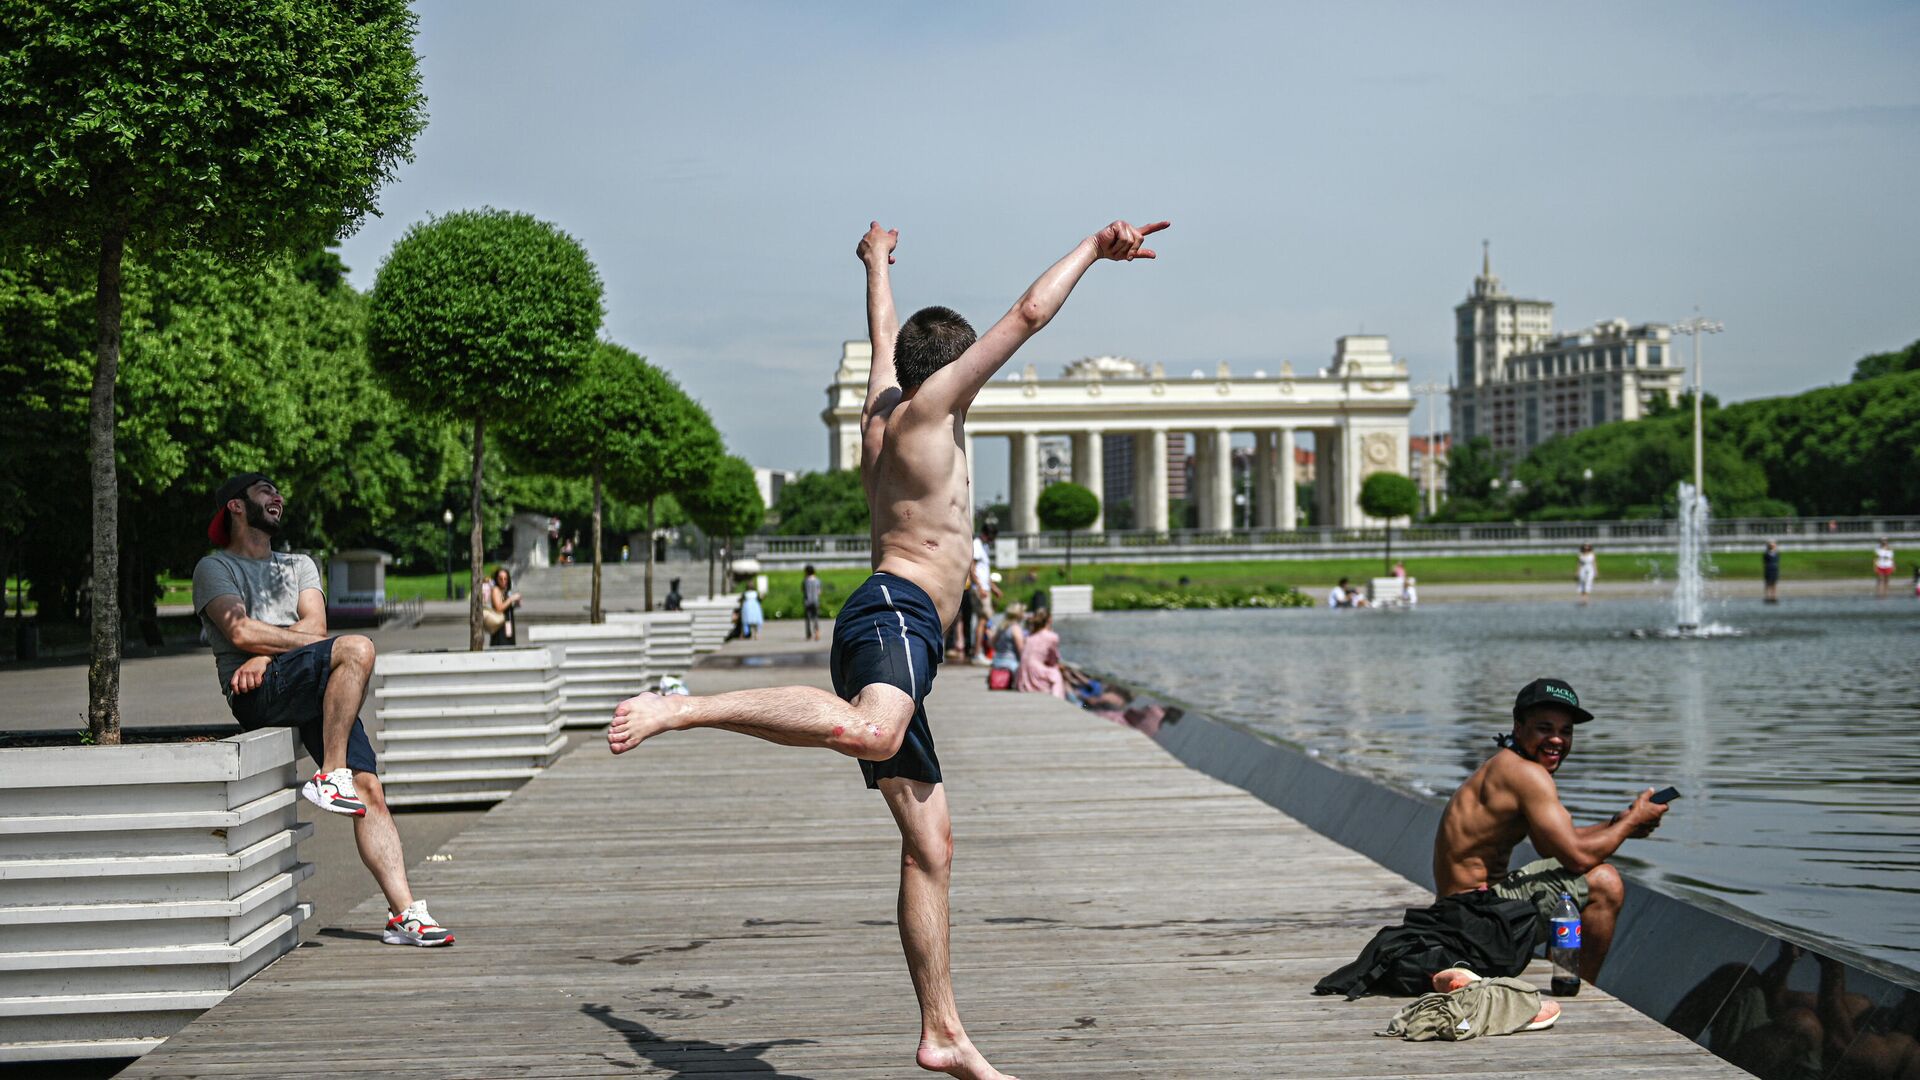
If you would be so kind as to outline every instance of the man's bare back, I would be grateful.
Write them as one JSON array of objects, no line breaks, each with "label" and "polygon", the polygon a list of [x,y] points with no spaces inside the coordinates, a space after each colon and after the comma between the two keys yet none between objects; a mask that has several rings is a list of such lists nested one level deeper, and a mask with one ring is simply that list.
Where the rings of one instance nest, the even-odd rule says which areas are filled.
[{"label": "man's bare back", "polygon": [[874,569],[911,580],[929,594],[944,626],[955,618],[971,558],[972,502],[965,451],[965,415],[977,393],[1029,338],[1050,322],[1086,270],[1097,260],[1155,259],[1157,253],[1143,246],[1144,238],[1169,226],[1165,221],[1137,228],[1119,220],[1084,240],[1033,283],[1007,313],[952,361],[904,388],[894,363],[898,329],[889,276],[899,235],[874,223],[856,249],[868,271],[868,322],[874,358],[863,415],[862,474],[869,498]]},{"label": "man's bare back", "polygon": [[1447,804],[1436,839],[1433,867],[1437,893],[1442,896],[1478,889],[1506,875],[1514,847],[1527,836],[1527,823],[1512,775],[1516,770],[1530,769],[1545,772],[1540,766],[1503,749],[1488,759],[1456,791]]}]

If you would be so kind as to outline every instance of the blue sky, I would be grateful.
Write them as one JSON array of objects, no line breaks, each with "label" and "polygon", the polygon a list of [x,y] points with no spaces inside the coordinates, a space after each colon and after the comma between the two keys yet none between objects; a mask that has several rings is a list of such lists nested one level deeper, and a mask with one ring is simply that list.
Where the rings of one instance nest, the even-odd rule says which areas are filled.
[{"label": "blue sky", "polygon": [[[1731,3],[1573,5],[1304,4],[496,3],[443,0],[417,5],[431,123],[373,219],[342,250],[362,288],[403,228],[430,213],[493,204],[557,222],[586,244],[608,285],[607,334],[669,370],[712,411],[731,447],[760,466],[824,467],[823,395],[844,339],[863,336],[862,276],[852,248],[871,218],[902,230],[895,286],[902,309],[944,302],[985,326],[1052,260],[1112,217],[1172,219],[1158,263],[1096,267],[1059,318],[1018,357],[1050,373],[1079,356],[1111,352],[1183,367],[1319,367],[1342,333],[1387,333],[1418,379],[1445,378],[1452,362],[1452,309],[1472,283],[1484,238],[1510,291],[1556,302],[1557,328],[1618,316],[1637,322],[1682,317],[1696,304],[1728,327],[1708,344],[1708,388],[1733,400],[1846,381],[1855,357],[1920,339],[1920,64],[1920,5]],[[982,489],[1000,469],[983,442]]]}]

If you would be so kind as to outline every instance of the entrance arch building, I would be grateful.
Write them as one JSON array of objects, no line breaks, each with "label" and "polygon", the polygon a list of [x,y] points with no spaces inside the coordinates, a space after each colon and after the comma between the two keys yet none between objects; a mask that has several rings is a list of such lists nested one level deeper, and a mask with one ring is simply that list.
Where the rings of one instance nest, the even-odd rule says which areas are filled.
[{"label": "entrance arch building", "polygon": [[[1131,439],[1135,466],[1132,503],[1156,529],[1166,526],[1169,498],[1167,439],[1170,432],[1190,434],[1194,471],[1190,493],[1202,530],[1226,530],[1234,523],[1231,435],[1249,431],[1255,438],[1251,519],[1256,528],[1292,528],[1296,522],[1294,442],[1303,431],[1315,437],[1315,522],[1341,526],[1359,525],[1358,488],[1366,475],[1380,470],[1409,474],[1409,418],[1414,408],[1405,365],[1393,359],[1385,336],[1349,336],[1338,339],[1330,366],[1304,375],[1282,362],[1277,373],[1233,374],[1224,361],[1212,371],[1170,376],[1163,366],[1114,357],[1089,358],[1069,365],[1059,378],[1041,378],[1033,364],[1004,374],[984,387],[967,414],[969,469],[976,439],[998,437],[1009,439],[1011,530],[1037,533],[1038,439],[1048,434],[1070,437],[1073,481],[1102,492],[1105,440]],[[860,456],[859,416],[872,359],[869,341],[846,341],[822,417],[829,430],[831,467],[857,468]]]}]

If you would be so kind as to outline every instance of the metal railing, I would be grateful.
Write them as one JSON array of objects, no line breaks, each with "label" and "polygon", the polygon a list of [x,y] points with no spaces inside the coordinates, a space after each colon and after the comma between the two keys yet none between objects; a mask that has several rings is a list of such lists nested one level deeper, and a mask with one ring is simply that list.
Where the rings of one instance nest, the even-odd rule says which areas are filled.
[{"label": "metal railing", "polygon": [[[1341,555],[1346,548],[1377,548],[1387,539],[1384,527],[1319,527],[1290,529],[1078,531],[1071,536],[1074,556],[1117,558],[1129,553],[1169,558],[1184,552],[1307,555]],[[1493,547],[1523,550],[1589,543],[1622,546],[1654,545],[1677,540],[1679,524],[1674,518],[1572,522],[1519,522],[1458,524],[1416,523],[1391,530],[1395,549]],[[1883,537],[1920,537],[1920,515],[1834,518],[1729,518],[1711,522],[1713,539],[1760,543],[1772,539],[1802,547],[1857,547]],[[865,535],[816,535],[812,536],[756,536],[745,539],[739,552],[782,564],[811,557],[826,561],[865,559],[870,554],[871,540]],[[1065,532],[1001,533],[999,538],[1016,540],[1023,557],[1048,559],[1065,554],[1068,537]]]}]

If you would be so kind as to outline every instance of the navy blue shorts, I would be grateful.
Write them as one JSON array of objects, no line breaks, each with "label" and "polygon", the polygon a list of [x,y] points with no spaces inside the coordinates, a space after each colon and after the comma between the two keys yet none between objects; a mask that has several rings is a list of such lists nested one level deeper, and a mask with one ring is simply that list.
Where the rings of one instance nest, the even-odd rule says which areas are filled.
[{"label": "navy blue shorts", "polygon": [[944,636],[933,602],[921,588],[906,579],[886,573],[875,573],[850,595],[836,618],[831,653],[831,674],[836,695],[850,701],[867,686],[885,682],[910,695],[915,709],[898,753],[883,762],[860,761],[868,788],[877,788],[881,778],[901,778],[937,784],[943,780],[923,702],[943,655]]},{"label": "navy blue shorts", "polygon": [[[268,727],[293,727],[316,766],[323,761],[323,702],[330,671],[334,639],[330,638],[275,656],[268,664],[259,687],[245,694],[228,694],[229,709],[245,731]],[[356,717],[349,736],[346,766],[355,772],[377,773],[377,760],[361,721]]]}]

